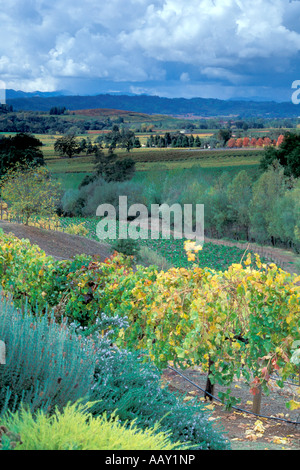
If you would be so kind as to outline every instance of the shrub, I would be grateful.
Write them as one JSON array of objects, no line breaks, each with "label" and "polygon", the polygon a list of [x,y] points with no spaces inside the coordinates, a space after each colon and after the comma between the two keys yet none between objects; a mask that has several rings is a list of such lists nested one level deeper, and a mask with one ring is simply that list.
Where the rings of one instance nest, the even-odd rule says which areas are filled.
[{"label": "shrub", "polygon": [[140,262],[144,265],[149,265],[156,266],[161,270],[167,270],[171,268],[171,264],[159,253],[155,251],[144,245],[143,244],[140,248],[139,256]]},{"label": "shrub", "polygon": [[13,450],[16,446],[17,444],[21,443],[21,440],[19,435],[10,431],[4,426],[0,426],[0,450]]},{"label": "shrub", "polygon": [[32,217],[38,216],[45,217],[54,217],[60,196],[60,186],[58,182],[51,179],[49,171],[44,168],[30,168],[19,171],[8,171],[6,175],[1,180],[1,196],[4,201],[8,203],[10,210],[14,215],[19,216],[24,220],[26,225]]},{"label": "shrub", "polygon": [[83,342],[76,336],[74,328],[68,327],[65,320],[59,325],[54,322],[52,316],[45,315],[36,319],[25,307],[23,313],[15,308],[9,300],[0,302],[0,338],[6,343],[6,365],[0,368],[0,417],[7,410],[16,411],[23,401],[33,412],[37,409],[52,410],[55,405],[60,409],[70,401],[74,402],[78,399],[87,395],[92,385],[95,366],[95,354],[94,344],[90,341]]},{"label": "shrub", "polygon": [[159,370],[154,365],[145,355],[107,347],[102,349],[99,355],[96,370],[96,381],[89,399],[95,402],[91,409],[93,416],[99,416],[104,412],[112,416],[115,410],[120,420],[124,423],[134,420],[139,428],[144,429],[155,426],[155,422],[160,421],[160,430],[165,431],[172,430],[170,438],[172,442],[190,443],[189,448],[193,447],[204,450],[225,450],[229,448],[229,443],[221,433],[221,429],[209,421],[209,413],[203,406],[195,401],[185,402],[183,397],[178,396],[163,385]]},{"label": "shrub", "polygon": [[20,240],[11,234],[6,235],[0,232],[0,275],[2,291],[6,294],[12,294],[15,304],[20,307],[25,302],[33,311],[37,311],[42,314],[47,305],[55,306],[59,303],[65,292],[69,287],[68,280],[68,274],[73,271],[76,271],[83,266],[87,267],[92,260],[92,257],[84,255],[77,255],[73,260],[57,261],[52,257],[47,255],[37,246],[24,239]]},{"label": "shrub", "polygon": [[136,258],[139,258],[140,249],[139,244],[136,240],[130,239],[116,239],[112,244],[112,248],[119,253],[121,253],[127,256],[132,256]]},{"label": "shrub", "polygon": [[107,182],[103,179],[98,177],[82,187],[77,191],[70,191],[67,195],[63,197],[62,204],[64,213],[77,216],[95,217],[98,206],[102,204],[110,204],[114,206],[118,216],[119,199],[119,195],[127,196],[128,200],[128,207],[136,203],[143,203],[144,199],[141,195],[143,191],[142,185],[133,181],[125,181],[121,182],[115,181],[111,182]]},{"label": "shrub", "polygon": [[170,433],[159,432],[157,423],[152,429],[139,430],[133,421],[130,425],[121,424],[115,416],[109,419],[105,415],[94,418],[89,412],[89,404],[82,405],[77,403],[72,405],[68,404],[62,412],[57,409],[54,415],[48,416],[41,410],[34,416],[31,412],[24,409],[17,413],[8,415],[4,421],[9,428],[20,435],[22,443],[16,446],[15,450],[107,450],[111,451],[118,450],[169,450],[184,448],[180,443],[172,444],[169,439]]},{"label": "shrub", "polygon": [[[93,325],[101,312],[111,316],[120,313],[120,309],[124,307],[130,303],[132,298],[132,290],[135,286],[137,282],[144,283],[150,283],[156,279],[156,267],[150,267],[134,266],[132,258],[124,256],[120,254],[116,254],[111,258],[107,259],[104,263],[91,262],[88,267],[83,266],[77,271],[69,274],[68,281],[71,287],[66,294],[61,306],[61,314],[75,320],[83,326],[88,326]],[[141,324],[135,323],[140,331],[143,327]],[[126,318],[126,314],[120,315]],[[137,338],[139,333],[136,330]]]},{"label": "shrub", "polygon": [[55,261],[52,257],[48,256],[37,246],[33,245],[27,240],[19,240],[11,234],[8,235],[0,234],[0,272],[1,286],[4,293],[13,293],[14,301],[18,301],[21,304],[23,300],[28,300],[32,306],[46,304],[42,295],[45,285],[45,273],[53,268]]},{"label": "shrub", "polygon": [[79,223],[81,224],[74,224],[67,226],[69,227],[64,228],[64,232],[71,234],[82,236],[84,237],[87,236],[88,232],[88,231],[84,225],[84,223]]}]

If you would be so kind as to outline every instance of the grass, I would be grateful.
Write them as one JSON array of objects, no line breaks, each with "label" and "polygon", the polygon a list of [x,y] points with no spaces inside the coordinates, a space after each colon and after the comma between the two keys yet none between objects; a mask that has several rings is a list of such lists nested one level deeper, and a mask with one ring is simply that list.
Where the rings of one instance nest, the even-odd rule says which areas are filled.
[{"label": "grass", "polygon": [[65,190],[66,191],[70,189],[77,189],[82,181],[86,175],[86,173],[79,172],[77,173],[66,173],[63,172],[59,173],[54,173],[52,177],[55,179],[57,179],[64,191]]},{"label": "grass", "polygon": [[54,174],[61,173],[59,174],[68,173],[83,173],[87,174],[92,172],[94,168],[94,156],[80,156],[82,157],[70,158],[63,158],[49,159],[45,158],[46,164],[51,173]]}]

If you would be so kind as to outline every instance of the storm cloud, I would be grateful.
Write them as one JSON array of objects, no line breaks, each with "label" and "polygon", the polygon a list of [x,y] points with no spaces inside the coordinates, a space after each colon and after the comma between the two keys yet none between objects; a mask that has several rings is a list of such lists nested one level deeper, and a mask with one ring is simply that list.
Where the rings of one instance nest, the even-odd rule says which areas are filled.
[{"label": "storm cloud", "polygon": [[286,98],[294,80],[300,79],[300,2],[285,0],[182,0],[114,0],[107,1],[83,0],[11,0],[7,2],[0,0],[0,79],[6,83],[7,87],[26,91],[67,89],[74,93],[90,93],[116,91],[156,94],[163,96],[197,96],[227,98],[242,96],[264,96],[275,99]]}]

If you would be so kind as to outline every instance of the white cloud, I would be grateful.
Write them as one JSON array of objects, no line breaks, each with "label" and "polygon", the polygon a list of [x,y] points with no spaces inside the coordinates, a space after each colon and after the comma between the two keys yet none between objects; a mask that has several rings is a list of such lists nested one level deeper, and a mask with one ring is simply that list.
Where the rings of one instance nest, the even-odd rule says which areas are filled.
[{"label": "white cloud", "polygon": [[180,81],[183,82],[188,82],[190,81],[190,77],[188,73],[187,72],[183,72],[180,76]]},{"label": "white cloud", "polygon": [[[171,63],[177,64],[177,79],[181,86],[193,82],[193,73],[198,75],[197,80],[225,81],[235,85],[247,82],[247,74],[254,74],[256,61],[263,60],[267,65],[266,70],[280,74],[289,66],[290,61],[300,50],[300,29],[299,24],[300,2],[285,0],[188,0],[113,0],[102,2],[94,0],[11,0],[5,4],[0,0],[3,5],[0,15],[0,78],[15,86],[30,89],[34,86],[45,89],[63,85],[66,78],[79,78],[133,82],[166,81]],[[193,72],[188,67],[193,67]]]},{"label": "white cloud", "polygon": [[[188,3],[182,0],[165,0],[160,8],[151,7],[145,23],[142,28],[137,28],[124,36],[124,43],[126,39],[130,48],[138,44],[145,52],[149,56],[163,61],[170,60],[201,65],[204,60],[206,66],[214,65],[218,66],[229,61],[235,64],[238,59],[254,58],[258,56],[265,57],[275,54],[293,55],[300,47],[300,35],[286,28],[282,23],[285,10],[288,6],[288,0],[189,0]],[[298,9],[298,16],[300,12],[300,3]]]}]

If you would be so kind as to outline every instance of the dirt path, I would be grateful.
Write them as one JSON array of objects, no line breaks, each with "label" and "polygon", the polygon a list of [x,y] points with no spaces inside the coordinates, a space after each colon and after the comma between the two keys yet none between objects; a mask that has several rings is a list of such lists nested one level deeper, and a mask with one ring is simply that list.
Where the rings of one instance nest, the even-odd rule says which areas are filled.
[{"label": "dirt path", "polygon": [[32,244],[37,245],[48,255],[50,255],[59,260],[70,259],[79,254],[98,255],[102,261],[111,254],[111,249],[108,245],[91,240],[80,236],[67,234],[63,232],[40,229],[40,228],[0,221],[0,228],[6,233],[13,233],[18,238],[23,239],[21,238],[29,239]]}]

